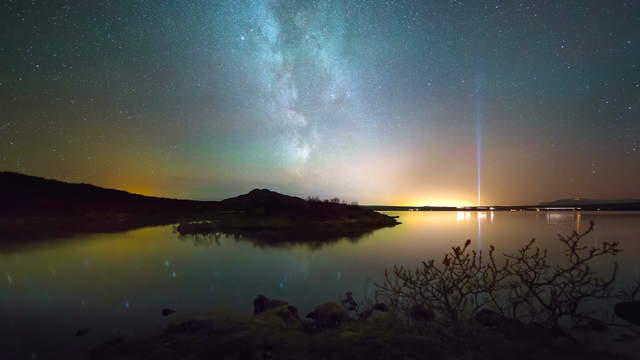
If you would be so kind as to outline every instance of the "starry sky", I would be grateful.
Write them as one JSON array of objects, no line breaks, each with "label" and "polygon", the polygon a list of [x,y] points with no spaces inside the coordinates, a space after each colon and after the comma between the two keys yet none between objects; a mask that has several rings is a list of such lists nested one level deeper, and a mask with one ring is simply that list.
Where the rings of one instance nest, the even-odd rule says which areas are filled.
[{"label": "starry sky", "polygon": [[518,204],[572,197],[603,198],[640,197],[640,3],[636,1],[363,1],[296,0],[146,1],[86,1],[4,0],[0,2],[0,169],[76,182],[85,182],[151,195],[199,199],[221,199],[260,187],[300,196],[338,197],[366,204],[431,205]]}]

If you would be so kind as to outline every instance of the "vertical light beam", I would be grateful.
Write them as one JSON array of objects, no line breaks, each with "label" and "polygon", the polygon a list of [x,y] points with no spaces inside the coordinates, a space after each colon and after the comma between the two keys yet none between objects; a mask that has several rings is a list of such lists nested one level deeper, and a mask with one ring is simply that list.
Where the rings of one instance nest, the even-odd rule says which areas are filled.
[{"label": "vertical light beam", "polygon": [[[482,127],[481,104],[481,76],[479,71],[476,71],[474,98],[474,120],[475,124],[476,156],[476,205],[481,207],[481,191],[482,169]],[[478,250],[481,250],[483,246],[482,241],[482,229],[481,220],[478,212],[476,213],[477,231],[477,246]]]},{"label": "vertical light beam", "polygon": [[479,72],[476,72],[474,100],[475,100],[474,109],[475,132],[476,148],[476,192],[477,200],[476,205],[481,207],[481,192],[482,170],[482,126],[481,103],[481,77]]}]

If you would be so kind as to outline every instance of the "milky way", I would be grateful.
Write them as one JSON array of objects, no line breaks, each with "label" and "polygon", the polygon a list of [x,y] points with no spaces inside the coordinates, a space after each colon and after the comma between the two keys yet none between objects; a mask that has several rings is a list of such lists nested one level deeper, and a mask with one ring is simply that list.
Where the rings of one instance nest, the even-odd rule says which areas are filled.
[{"label": "milky way", "polygon": [[81,2],[4,2],[0,14],[0,169],[120,188],[147,194],[217,200],[261,186],[301,196],[341,197],[366,203],[426,204],[527,203],[566,197],[637,197],[640,174],[640,13],[638,2],[528,1],[241,1]]},{"label": "milky way", "polygon": [[[324,133],[354,119],[348,110],[353,110],[352,94],[355,83],[349,71],[349,64],[344,58],[344,15],[339,5],[322,2],[315,4],[304,2],[305,6],[286,6],[267,1],[247,5],[248,13],[240,15],[243,25],[237,32],[243,51],[247,52],[246,70],[254,75],[267,126],[272,126],[277,133],[278,150],[285,164],[293,167],[304,165],[318,148]],[[234,1],[228,4],[229,8],[244,7]]]}]

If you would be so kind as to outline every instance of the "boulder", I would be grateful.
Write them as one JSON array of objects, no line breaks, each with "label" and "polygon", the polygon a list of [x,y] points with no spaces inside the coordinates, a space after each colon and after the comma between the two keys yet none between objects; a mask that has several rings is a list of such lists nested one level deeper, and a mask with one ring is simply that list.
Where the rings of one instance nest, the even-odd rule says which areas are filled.
[{"label": "boulder", "polygon": [[[277,308],[288,305],[288,302],[280,300],[269,299],[269,298],[263,295],[259,295],[253,300],[254,308],[254,315],[255,315]],[[297,315],[297,310],[296,313]]]},{"label": "boulder", "polygon": [[627,302],[623,302],[615,304],[614,309],[615,314],[619,317],[631,323],[636,325],[640,325],[640,301],[631,301]]},{"label": "boulder", "polygon": [[299,322],[300,320],[297,309],[296,307],[288,305],[284,305],[270,310],[262,314],[268,314],[272,313],[286,323]]},{"label": "boulder", "polygon": [[300,324],[300,320],[298,311],[296,307],[288,304],[286,301],[270,299],[263,295],[260,295],[254,299],[254,313],[255,319],[259,322],[288,327],[293,325],[296,326]]},{"label": "boulder", "polygon": [[414,321],[423,322],[430,322],[435,320],[435,314],[434,310],[430,308],[423,304],[415,304],[411,306],[409,314]]},{"label": "boulder", "polygon": [[319,329],[324,329],[333,328],[337,327],[349,318],[347,313],[342,306],[334,302],[328,302],[323,304],[318,305],[315,310],[306,316],[314,320],[316,325]]}]

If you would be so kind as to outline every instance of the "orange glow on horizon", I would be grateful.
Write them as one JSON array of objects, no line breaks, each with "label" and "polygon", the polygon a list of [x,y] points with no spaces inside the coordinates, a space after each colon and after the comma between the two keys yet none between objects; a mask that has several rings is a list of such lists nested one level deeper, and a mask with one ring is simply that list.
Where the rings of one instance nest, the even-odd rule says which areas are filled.
[{"label": "orange glow on horizon", "polygon": [[464,200],[464,197],[460,196],[453,196],[451,197],[425,197],[411,198],[401,199],[392,203],[397,206],[414,206],[418,207],[427,206],[435,206],[458,207],[475,206],[475,202],[468,200]]},{"label": "orange glow on horizon", "polygon": [[107,188],[125,191],[134,194],[147,196],[166,197],[168,196],[161,194],[154,190],[157,188],[150,179],[139,177],[134,177],[130,176],[122,177],[116,174],[102,175],[101,180],[96,183],[96,185]]}]

